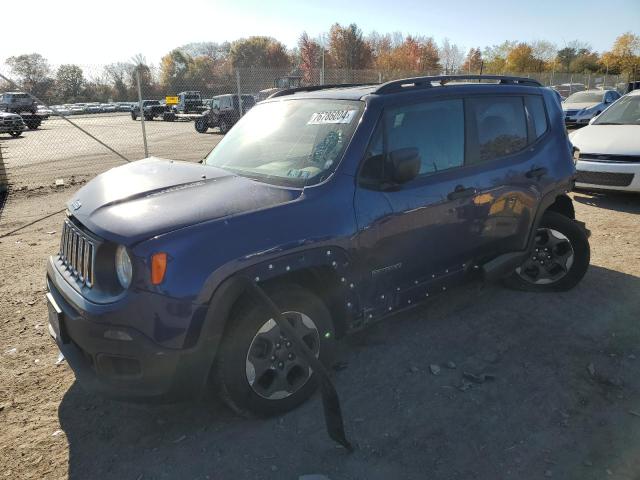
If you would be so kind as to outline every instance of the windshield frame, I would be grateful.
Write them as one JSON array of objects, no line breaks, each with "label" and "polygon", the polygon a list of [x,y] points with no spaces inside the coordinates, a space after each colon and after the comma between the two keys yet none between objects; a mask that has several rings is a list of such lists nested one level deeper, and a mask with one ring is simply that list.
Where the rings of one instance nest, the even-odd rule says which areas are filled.
[{"label": "windshield frame", "polygon": [[[330,180],[335,172],[343,164],[346,157],[362,123],[367,107],[367,102],[361,99],[329,98],[308,97],[290,98],[285,97],[257,102],[251,109],[258,108],[264,105],[275,103],[290,102],[306,102],[310,101],[343,102],[358,107],[353,130],[341,153],[336,159],[330,167],[311,177],[303,179],[266,174],[207,163],[209,156],[218,148],[222,141],[215,145],[205,156],[201,162],[205,166],[217,168],[230,172],[236,175],[272,185],[290,188],[302,189],[323,184]],[[245,115],[252,113],[249,110]],[[244,115],[238,122],[242,121]]]}]

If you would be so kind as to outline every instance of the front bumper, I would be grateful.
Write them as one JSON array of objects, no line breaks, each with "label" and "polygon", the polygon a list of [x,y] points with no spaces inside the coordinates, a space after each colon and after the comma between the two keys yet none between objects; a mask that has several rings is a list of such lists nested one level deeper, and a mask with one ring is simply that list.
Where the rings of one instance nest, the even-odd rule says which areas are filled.
[{"label": "front bumper", "polygon": [[27,128],[24,124],[20,125],[18,125],[0,124],[0,133],[6,133],[18,131],[23,131]]},{"label": "front bumper", "polygon": [[576,188],[589,189],[640,192],[640,163],[606,162],[594,162],[583,160],[578,160],[576,166],[577,171]]},{"label": "front bumper", "polygon": [[69,291],[70,287],[55,267],[51,258],[47,270],[47,289],[59,313],[55,319],[51,312],[56,309],[50,306],[49,330],[81,385],[86,388],[113,398],[128,400],[142,399],[147,400],[170,400],[192,397],[200,392],[205,383],[211,362],[211,355],[201,348],[185,349],[175,349],[165,348],[135,328],[100,321],[105,306],[84,301],[81,308],[70,299]]}]

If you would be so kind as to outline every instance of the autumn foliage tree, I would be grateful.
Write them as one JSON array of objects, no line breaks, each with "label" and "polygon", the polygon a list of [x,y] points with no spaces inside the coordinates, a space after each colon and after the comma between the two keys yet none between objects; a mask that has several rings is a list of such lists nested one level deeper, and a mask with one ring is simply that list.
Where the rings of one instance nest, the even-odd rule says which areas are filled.
[{"label": "autumn foliage tree", "polygon": [[313,75],[313,70],[318,68],[321,64],[322,48],[320,44],[310,38],[306,32],[303,32],[298,40],[298,44],[300,59],[300,68],[302,72],[305,83],[309,83],[314,80]]},{"label": "autumn foliage tree", "polygon": [[337,23],[331,27],[329,34],[329,51],[333,68],[352,70],[365,69],[372,67],[372,51],[370,46],[364,38],[361,30],[354,24],[344,27]]},{"label": "autumn foliage tree", "polygon": [[462,73],[478,73],[481,71],[483,64],[482,53],[479,47],[477,48],[470,48],[461,67]]}]

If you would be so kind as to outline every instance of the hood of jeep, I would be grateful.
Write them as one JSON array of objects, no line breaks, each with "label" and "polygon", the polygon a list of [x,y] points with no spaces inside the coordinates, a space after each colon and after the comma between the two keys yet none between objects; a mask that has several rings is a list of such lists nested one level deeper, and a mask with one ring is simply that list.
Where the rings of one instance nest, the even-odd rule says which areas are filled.
[{"label": "hood of jeep", "polygon": [[142,240],[190,225],[271,207],[294,200],[301,195],[301,191],[262,183],[216,168],[195,163],[148,158],[110,170],[98,176],[78,191],[69,201],[67,205],[69,212],[91,231],[101,237],[127,246]]}]

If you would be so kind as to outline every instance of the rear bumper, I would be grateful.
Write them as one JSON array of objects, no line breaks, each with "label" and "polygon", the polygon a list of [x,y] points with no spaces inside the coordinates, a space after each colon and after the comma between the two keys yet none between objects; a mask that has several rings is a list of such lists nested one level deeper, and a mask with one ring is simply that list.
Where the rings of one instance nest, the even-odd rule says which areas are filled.
[{"label": "rear bumper", "polygon": [[47,275],[47,288],[60,313],[58,317],[59,326],[53,327],[51,315],[49,321],[49,330],[80,384],[86,388],[113,398],[128,400],[173,400],[192,397],[200,393],[206,381],[212,357],[205,349],[171,349],[163,347],[136,329],[125,326],[99,322],[93,317],[105,307],[84,301],[81,309],[65,295],[64,278],[56,276],[57,272],[50,259]]}]

